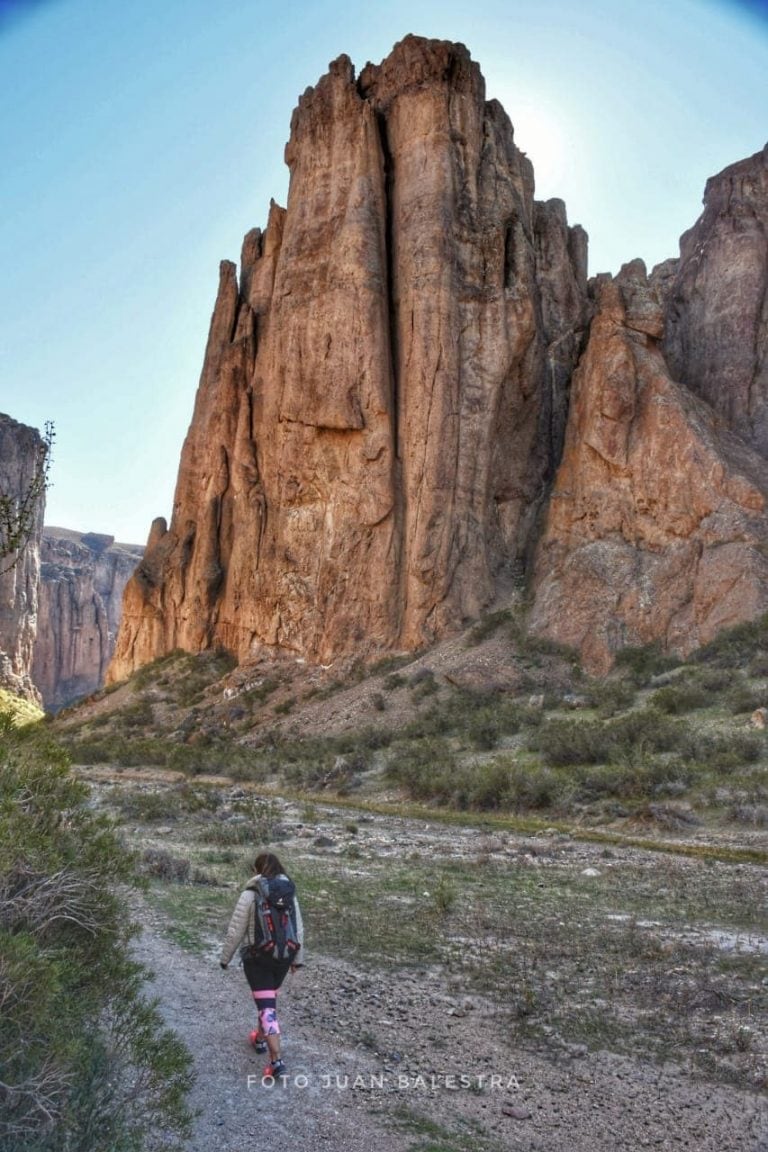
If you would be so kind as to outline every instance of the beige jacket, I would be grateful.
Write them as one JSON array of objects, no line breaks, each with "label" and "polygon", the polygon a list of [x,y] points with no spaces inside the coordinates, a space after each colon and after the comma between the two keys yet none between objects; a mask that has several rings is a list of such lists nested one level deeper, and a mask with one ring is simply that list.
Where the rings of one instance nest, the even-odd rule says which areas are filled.
[{"label": "beige jacket", "polygon": [[[220,960],[221,964],[229,964],[240,943],[252,943],[255,938],[255,904],[256,894],[253,887],[260,878],[258,874],[248,881],[248,885],[241,893],[232,915],[221,951]],[[303,924],[298,898],[294,897],[294,902],[298,942],[300,946],[293,964],[300,966],[305,963],[304,935]]]}]

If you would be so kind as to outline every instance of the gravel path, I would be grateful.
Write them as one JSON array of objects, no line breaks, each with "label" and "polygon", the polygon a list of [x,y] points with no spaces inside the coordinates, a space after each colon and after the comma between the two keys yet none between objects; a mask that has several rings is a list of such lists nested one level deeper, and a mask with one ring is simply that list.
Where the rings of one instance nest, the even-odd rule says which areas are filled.
[{"label": "gravel path", "polygon": [[[454,1148],[519,1149],[528,1152],[631,1152],[644,1148],[706,1152],[768,1152],[768,1103],[755,1095],[692,1081],[676,1067],[659,1067],[606,1053],[586,1053],[577,1047],[556,1058],[521,1049],[512,1064],[501,1018],[481,999],[461,1000],[448,996],[438,969],[415,975],[371,973],[313,954],[309,966],[288,979],[280,997],[284,1055],[290,1073],[283,1085],[264,1086],[259,1076],[265,1059],[253,1053],[246,1039],[255,1018],[244,977],[235,965],[225,973],[218,966],[216,941],[206,957],[191,955],[165,938],[157,915],[143,909],[145,931],[136,944],[137,956],[157,974],[152,986],[167,1023],[181,1035],[195,1056],[197,1078],[191,1104],[200,1110],[189,1152],[240,1152],[252,1139],[305,1152],[334,1147],[352,1151],[400,1152],[415,1146],[418,1116],[454,1134]],[[404,1108],[412,1119],[409,1131],[396,1120]]]}]

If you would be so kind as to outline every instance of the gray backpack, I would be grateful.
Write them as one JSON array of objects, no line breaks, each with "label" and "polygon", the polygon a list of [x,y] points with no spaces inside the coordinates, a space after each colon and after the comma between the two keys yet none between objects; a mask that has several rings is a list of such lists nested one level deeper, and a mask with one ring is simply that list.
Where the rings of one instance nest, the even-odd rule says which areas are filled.
[{"label": "gray backpack", "polygon": [[247,950],[249,956],[281,960],[293,960],[300,948],[297,930],[295,904],[295,885],[286,875],[270,878],[261,877],[252,887],[255,899],[254,920],[256,938]]}]

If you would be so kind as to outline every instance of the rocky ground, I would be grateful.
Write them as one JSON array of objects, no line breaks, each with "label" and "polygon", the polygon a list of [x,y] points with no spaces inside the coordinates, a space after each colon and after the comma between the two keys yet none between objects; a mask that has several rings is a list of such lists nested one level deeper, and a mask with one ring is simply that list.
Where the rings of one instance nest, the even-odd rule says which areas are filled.
[{"label": "rocky ground", "polygon": [[[768,1102],[759,1094],[694,1076],[682,1064],[660,1063],[577,1044],[510,1043],[509,1016],[496,997],[464,993],[438,963],[400,969],[345,961],[309,948],[307,967],[288,979],[281,996],[287,1078],[276,1086],[261,1083],[262,1060],[246,1042],[254,1014],[245,981],[236,966],[223,973],[217,963],[219,940],[210,930],[195,954],[168,939],[168,921],[151,899],[138,910],[146,929],[137,944],[138,954],[156,974],[154,989],[167,1022],[180,1033],[194,1054],[198,1075],[192,1103],[199,1111],[190,1151],[236,1149],[268,1132],[270,1142],[289,1140],[294,1148],[311,1152],[333,1145],[353,1150],[375,1146],[382,1152],[419,1148],[453,1152],[463,1149],[522,1149],[538,1152],[613,1152],[643,1148],[768,1152]],[[477,832],[387,817],[373,829],[379,851],[452,853],[469,859]],[[597,845],[572,844],[569,867],[580,874],[591,865],[606,866]],[[279,847],[288,858],[317,850],[297,839]],[[504,852],[530,850],[531,844],[511,835],[505,838]],[[768,939],[754,934],[748,947],[768,956]],[[165,843],[184,841],[182,828],[162,832]]]}]

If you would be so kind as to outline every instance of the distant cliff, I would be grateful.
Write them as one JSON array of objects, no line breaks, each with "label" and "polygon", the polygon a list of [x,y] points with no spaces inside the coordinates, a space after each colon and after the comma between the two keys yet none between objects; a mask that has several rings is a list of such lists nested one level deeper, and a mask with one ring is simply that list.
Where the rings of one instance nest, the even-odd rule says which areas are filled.
[{"label": "distant cliff", "polygon": [[[40,549],[45,501],[43,492],[33,511],[28,539],[20,553],[0,560],[0,686],[39,703],[39,695],[34,686],[31,674],[32,658],[38,615],[38,590],[40,563]],[[40,465],[43,440],[37,430],[19,423],[4,414],[0,414],[0,493],[10,498],[12,507],[17,507],[29,491]]]},{"label": "distant cliff", "polygon": [[40,692],[46,709],[55,711],[101,686],[113,652],[119,623],[124,589],[143,553],[143,547],[116,543],[112,536],[47,527],[43,531],[41,551],[41,576],[37,633],[32,670],[33,680]]},{"label": "distant cliff", "polygon": [[345,55],[298,101],[285,154],[291,173],[287,209],[272,205],[267,228],[246,234],[239,269],[224,262],[192,421],[182,454],[171,523],[154,521],[144,557],[127,587],[111,678],[118,678],[178,646],[193,651],[221,645],[242,659],[267,647],[322,661],[426,645],[502,601],[514,573],[527,570],[535,631],[579,648],[590,671],[604,672],[622,646],[654,642],[685,653],[726,627],[768,610],[768,304],[768,150],[732,166],[708,183],[703,216],[682,241],[681,255],[648,274],[639,261],[587,283],[587,236],[569,224],[562,201],[536,202],[531,163],[515,144],[512,124],[497,101],[486,102],[482,75],[464,46],[409,36],[380,64],[356,73]]}]

